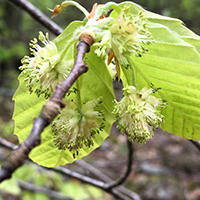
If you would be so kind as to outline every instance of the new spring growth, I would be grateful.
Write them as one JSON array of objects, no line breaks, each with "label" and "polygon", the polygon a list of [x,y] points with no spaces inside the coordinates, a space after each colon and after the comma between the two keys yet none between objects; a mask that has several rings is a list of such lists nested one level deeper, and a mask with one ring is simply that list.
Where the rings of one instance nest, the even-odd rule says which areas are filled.
[{"label": "new spring growth", "polygon": [[52,123],[51,128],[52,126],[52,131],[54,135],[54,140],[55,146],[59,149],[64,149],[62,150],[68,149],[72,152],[74,159],[77,154],[84,144],[87,147],[94,145],[93,140],[96,134],[103,130],[104,126],[104,117],[103,113],[99,109],[99,105],[103,102],[99,99],[97,100],[89,101],[81,105],[81,108],[77,108],[77,104],[73,101],[68,100],[66,103],[66,107],[61,111],[59,118]]},{"label": "new spring growth", "polygon": [[139,93],[134,86],[129,86],[125,88],[124,87],[123,92],[124,96],[120,102],[115,101],[115,105],[113,113],[118,120],[117,129],[119,129],[122,134],[127,133],[129,141],[136,141],[140,144],[145,142],[153,137],[153,133],[150,130],[150,126],[154,130],[160,126],[163,121],[164,116],[160,112],[157,108],[161,107],[165,108],[166,104],[167,103],[151,95],[154,89],[143,88]]},{"label": "new spring growth", "polygon": [[99,48],[95,51],[98,56],[102,56],[103,58],[107,58],[107,65],[109,65],[113,59],[115,63],[116,67],[116,71],[118,75],[118,78],[120,78],[120,65],[126,68],[130,65],[129,61],[129,57],[133,55],[140,57],[144,52],[148,50],[145,45],[152,43],[154,41],[147,27],[148,20],[145,17],[143,12],[139,12],[138,15],[135,15],[130,12],[130,7],[125,6],[119,14],[117,18],[109,29],[105,34],[102,39],[100,43],[94,44]]},{"label": "new spring growth", "polygon": [[41,47],[38,43],[38,41],[35,37],[30,43],[30,49],[31,53],[33,56],[32,57],[26,56],[21,61],[23,65],[18,69],[21,69],[26,74],[26,78],[25,81],[27,82],[27,86],[29,89],[30,94],[34,91],[38,96],[44,93],[46,98],[48,98],[54,90],[56,86],[64,80],[68,75],[73,65],[73,63],[62,61],[58,52],[57,47],[53,42],[49,41],[47,33],[46,36],[41,32],[39,32],[39,36],[38,39],[43,43],[44,47]]},{"label": "new spring growth", "polygon": [[[146,45],[154,41],[147,27],[148,21],[143,12],[140,12],[136,15],[131,13],[130,6],[124,6],[123,8],[119,5],[113,2],[109,2],[103,5],[103,4],[100,5],[94,4],[91,12],[89,13],[80,5],[76,2],[70,1],[65,1],[60,5],[56,6],[53,11],[53,16],[55,16],[61,12],[65,7],[69,5],[73,5],[80,9],[85,15],[85,25],[81,27],[75,32],[74,36],[76,36],[76,33],[79,33],[85,30],[89,30],[94,32],[95,36],[95,41],[94,46],[96,46],[95,53],[100,57],[105,60],[107,59],[107,65],[110,65],[111,61],[114,60],[116,71],[118,75],[118,78],[120,78],[120,66],[126,67],[130,65],[130,59],[129,57],[133,55],[137,56],[141,56],[147,50]],[[106,14],[110,9],[114,9],[118,16],[115,20],[113,17],[108,17]]]}]

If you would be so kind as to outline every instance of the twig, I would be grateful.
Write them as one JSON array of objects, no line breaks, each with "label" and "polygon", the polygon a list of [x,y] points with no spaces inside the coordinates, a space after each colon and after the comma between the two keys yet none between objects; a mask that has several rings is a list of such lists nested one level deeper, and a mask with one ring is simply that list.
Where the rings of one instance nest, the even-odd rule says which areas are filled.
[{"label": "twig", "polygon": [[[108,188],[106,183],[96,180],[87,176],[82,175],[76,172],[74,172],[66,168],[59,166],[55,168],[53,168],[53,171],[57,171],[63,174],[64,175],[66,175],[73,178],[77,178],[76,179],[81,181],[82,182],[87,183],[102,189],[103,190],[122,200],[131,200],[130,198],[122,194],[116,190],[115,190]],[[50,170],[52,170],[51,167]]]},{"label": "twig", "polygon": [[25,0],[7,0],[10,2],[29,13],[34,19],[40,23],[49,30],[53,33],[57,35],[61,34],[63,31],[63,29],[55,23],[44,14],[42,12],[29,2]]},{"label": "twig", "polygon": [[100,180],[106,182],[110,182],[113,180],[111,179],[106,175],[101,172],[95,167],[81,159],[82,160],[77,160],[74,162],[83,168],[90,172],[90,174]]},{"label": "twig", "polygon": [[[0,171],[0,182],[11,177],[13,172],[24,163],[25,160],[27,159],[29,154],[32,149],[40,144],[41,140],[40,136],[46,126],[48,126],[59,113],[60,108],[66,107],[62,100],[62,99],[73,84],[78,78],[80,76],[88,70],[88,66],[84,64],[83,60],[85,53],[89,51],[90,46],[93,42],[93,38],[91,38],[91,43],[85,42],[84,38],[82,38],[77,47],[77,54],[74,66],[71,72],[67,78],[63,82],[57,86],[55,91],[50,99],[45,103],[39,116],[39,117],[34,120],[33,127],[31,132],[29,136],[24,142],[20,144],[19,148],[12,152],[5,162],[3,164]],[[89,37],[85,40],[88,41]]]},{"label": "twig", "polygon": [[121,178],[118,179],[120,180],[115,181],[112,183],[110,183],[107,185],[108,189],[111,189],[120,185],[126,180],[130,173],[132,168],[133,158],[133,148],[132,143],[128,141],[128,138],[127,140],[128,154],[128,159],[126,172],[124,174]]},{"label": "twig", "polygon": [[[89,170],[92,175],[102,181],[110,183],[114,181],[108,177],[108,176],[104,174],[96,168],[88,163],[81,159],[81,160],[74,161],[77,163],[75,164],[77,164],[81,166],[81,167],[87,169],[85,170]],[[141,200],[141,199],[138,194],[128,189],[123,186],[119,186],[119,187],[115,189],[118,190],[120,192],[121,192],[127,196],[128,196],[135,200]]]},{"label": "twig", "polygon": [[[53,168],[53,171],[55,171],[63,174],[68,176],[72,178],[76,178],[77,180],[81,180],[81,182],[87,183],[91,184],[92,182],[92,185],[102,189],[104,190],[105,188],[105,183],[94,179],[87,176],[82,175],[76,172],[70,170],[61,166],[57,166],[59,167]],[[50,169],[48,170],[52,170],[52,168],[49,168]],[[47,168],[45,168],[45,169],[49,169]]]},{"label": "twig", "polygon": [[[100,188],[108,192],[107,187],[103,187],[107,184],[82,175],[60,166],[60,167],[55,168],[51,168],[51,169],[43,167],[46,170],[50,170],[58,172],[68,176],[72,178],[75,178],[82,182],[89,183],[87,184],[93,185],[94,182],[95,184],[94,186],[98,187],[98,185],[102,185],[103,188]],[[116,197],[117,196],[122,198],[120,199],[129,200],[133,200],[131,199],[137,200],[141,200],[138,194],[127,189],[122,186],[121,186],[116,189],[113,188],[110,192],[111,194],[114,193]],[[91,172],[98,176],[99,179],[103,177],[103,180],[101,181],[108,182],[112,182],[112,179],[109,178],[103,174],[98,170],[94,167],[87,163],[82,160],[79,160],[75,162],[77,162],[89,170],[93,171]],[[0,138],[0,146],[6,147],[7,148],[11,150],[13,150],[17,147],[16,146],[2,138]],[[122,196],[124,197],[123,199],[120,193],[120,192],[127,196]],[[32,162],[31,160],[28,161]]]},{"label": "twig", "polygon": [[2,146],[11,150],[14,150],[18,148],[18,146],[11,143],[4,139],[0,137],[0,146]]},{"label": "twig", "polygon": [[41,187],[35,185],[28,182],[23,181],[18,179],[17,182],[19,186],[23,189],[36,192],[47,194],[47,195],[56,199],[65,200],[73,200],[72,198],[68,197],[68,196],[56,191],[50,190],[49,188]]},{"label": "twig", "polygon": [[[59,97],[64,97],[66,92],[67,92],[73,82],[76,80],[75,76],[75,72],[71,77],[71,79],[66,80],[64,84],[69,84],[63,91],[63,85],[58,86],[56,91],[60,92],[55,92],[51,99],[50,99],[53,103],[58,104],[56,108],[50,111],[56,112],[49,118],[44,115],[44,109],[45,105],[43,106],[43,110],[38,118],[34,122],[33,128],[29,137],[25,142],[20,145],[18,149],[11,154],[8,160],[4,163],[0,172],[0,182],[7,178],[11,177],[11,175],[15,169],[22,165],[24,161],[28,156],[29,152],[36,146],[40,144],[40,135],[42,131],[50,122],[56,115],[59,108],[64,106],[64,105]],[[45,27],[56,35],[58,35],[64,31],[57,25],[53,22],[47,17],[39,10],[29,2],[25,0],[7,0],[26,11],[34,18],[40,23],[44,25]],[[91,184],[95,182],[97,187],[99,187],[98,184],[102,186],[102,189],[114,195],[115,197],[126,200],[130,200],[131,199],[121,194],[116,190],[111,187],[109,189],[103,182],[99,182],[93,179],[89,179],[86,177],[83,178],[83,176],[71,171],[68,171],[72,178],[76,178],[71,175],[73,174],[80,178],[79,180],[86,182],[88,180],[88,183]],[[13,149],[17,147],[13,145],[10,145],[4,141],[0,140],[0,144],[5,147]],[[139,196],[134,194],[132,199],[140,200]],[[65,169],[62,173],[65,173],[67,169],[60,167],[60,170]],[[79,64],[85,66],[82,60]],[[49,110],[46,114],[50,115]],[[110,183],[113,180],[109,179]],[[55,170],[54,168],[51,170]],[[23,184],[21,181],[21,185]],[[85,71],[81,72],[84,73]],[[79,56],[76,57],[79,58]],[[32,142],[29,141],[32,140]],[[14,164],[14,166],[11,165]],[[40,126],[41,123],[41,128]]]}]

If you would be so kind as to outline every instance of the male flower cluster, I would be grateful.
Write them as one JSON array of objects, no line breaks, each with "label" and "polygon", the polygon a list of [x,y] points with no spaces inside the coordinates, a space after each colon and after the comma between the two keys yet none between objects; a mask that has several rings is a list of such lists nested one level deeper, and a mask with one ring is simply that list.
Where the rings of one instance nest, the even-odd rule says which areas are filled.
[{"label": "male flower cluster", "polygon": [[129,58],[131,55],[140,56],[147,50],[144,45],[152,43],[154,41],[147,27],[148,22],[143,13],[144,12],[140,12],[136,15],[130,13],[130,7],[124,7],[120,13],[117,18],[112,24],[108,31],[106,31],[100,43],[94,43],[98,47],[96,50],[97,55],[106,58],[107,56],[107,64],[109,65],[114,58],[116,66],[116,70],[119,78],[119,66],[123,66],[123,67],[127,68],[130,64]]},{"label": "male flower cluster", "polygon": [[120,102],[115,101],[115,105],[113,113],[118,120],[117,129],[119,129],[122,133],[126,132],[130,141],[136,141],[140,144],[145,142],[153,137],[153,133],[150,130],[150,126],[154,130],[159,127],[163,120],[164,116],[159,113],[158,107],[165,107],[165,103],[150,94],[152,93],[153,89],[144,88],[139,92],[137,92],[136,88],[132,86],[129,86],[123,89],[124,93],[124,96]]},{"label": "male flower cluster", "polygon": [[22,64],[23,64],[20,68],[26,75],[27,76],[25,80],[27,82],[27,86],[29,89],[30,94],[34,91],[38,96],[43,93],[44,93],[46,98],[48,98],[58,84],[62,82],[68,75],[70,71],[69,63],[62,63],[65,61],[61,61],[61,59],[56,46],[54,43],[48,40],[48,34],[46,34],[46,36],[41,32],[39,32],[39,36],[38,38],[44,45],[44,47],[41,47],[38,43],[38,41],[35,37],[30,43],[30,50],[33,57],[25,56],[22,60]]},{"label": "male flower cluster", "polygon": [[[147,49],[145,45],[152,43],[154,40],[151,35],[147,27],[148,21],[143,12],[141,11],[137,14],[133,14],[131,11],[131,6],[125,5],[123,8],[119,5],[115,3],[111,2],[104,4],[97,5],[97,3],[94,4],[91,13],[88,13],[82,6],[77,3],[73,1],[65,1],[59,5],[54,8],[52,17],[58,15],[65,7],[70,5],[74,5],[78,8],[85,14],[86,18],[86,24],[75,31],[74,37],[75,37],[85,31],[93,32],[95,36],[95,40],[94,44],[95,48],[96,46],[95,53],[104,60],[108,59],[107,60],[108,67],[113,59],[114,60],[116,72],[120,80],[120,65],[126,68],[131,65],[130,57],[133,55],[137,56],[141,56]],[[111,16],[107,16],[107,14],[111,9],[115,9],[114,10],[118,15],[116,19]]]},{"label": "male flower cluster", "polygon": [[98,100],[89,101],[81,105],[81,108],[77,108],[77,104],[73,101],[68,100],[66,107],[62,110],[59,118],[52,123],[52,131],[54,134],[54,140],[55,146],[59,149],[64,149],[62,150],[68,149],[72,152],[74,157],[78,154],[78,151],[84,146],[89,147],[93,145],[93,139],[96,133],[103,130],[104,126],[104,116],[102,112],[98,108],[102,102],[99,98]]}]

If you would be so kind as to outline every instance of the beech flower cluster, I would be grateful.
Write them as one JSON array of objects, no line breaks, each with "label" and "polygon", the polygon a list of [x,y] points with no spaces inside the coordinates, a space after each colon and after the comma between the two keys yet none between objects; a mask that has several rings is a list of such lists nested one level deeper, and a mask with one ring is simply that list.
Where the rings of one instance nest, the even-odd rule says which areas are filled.
[{"label": "beech flower cluster", "polygon": [[64,62],[61,58],[56,45],[48,39],[48,34],[46,34],[46,37],[40,30],[39,34],[38,39],[43,43],[44,47],[41,47],[38,43],[38,41],[35,37],[30,43],[30,49],[31,53],[33,56],[32,57],[26,56],[22,59],[22,64],[23,64],[19,69],[23,70],[24,71],[22,72],[26,74],[26,78],[25,80],[27,83],[27,87],[29,88],[29,92],[32,93],[33,91],[39,96],[43,93],[44,93],[46,98],[50,97],[51,93],[55,90],[55,87],[65,79],[68,75],[70,71],[73,64],[73,63],[68,62]]},{"label": "beech flower cluster", "polygon": [[96,134],[103,130],[104,126],[104,117],[103,113],[99,109],[99,105],[103,102],[99,99],[97,100],[89,101],[81,105],[81,107],[77,107],[77,104],[73,101],[68,100],[66,103],[66,107],[62,110],[60,115],[57,120],[54,121],[51,126],[54,134],[54,140],[55,146],[59,149],[64,149],[62,150],[68,149],[72,152],[74,157],[78,154],[79,150],[84,146],[89,147],[94,145],[93,140]]},{"label": "beech flower cluster", "polygon": [[[115,57],[115,61],[117,60],[121,66],[127,67],[130,63],[129,63],[128,59],[131,55],[140,56],[148,49],[143,45],[152,43],[153,39],[151,35],[146,26],[148,22],[143,13],[144,12],[139,12],[138,15],[134,15],[129,12],[130,8],[128,7],[124,7],[120,13],[117,18],[112,24],[108,32],[106,32],[102,39],[100,43],[96,43],[96,46],[100,47],[95,51],[99,55],[103,55],[113,50],[113,54],[109,54],[109,60],[108,64],[110,64],[111,60]],[[106,51],[102,53],[102,49]]]},{"label": "beech flower cluster", "polygon": [[165,107],[167,103],[151,95],[153,90],[145,88],[138,92],[134,86],[129,86],[123,89],[124,93],[123,92],[124,96],[120,102],[115,101],[115,105],[113,113],[118,120],[117,129],[119,129],[123,135],[126,132],[130,141],[136,141],[140,144],[145,142],[153,137],[153,133],[150,129],[150,126],[154,130],[160,126],[163,121],[164,116],[160,112],[158,109],[160,107]]}]

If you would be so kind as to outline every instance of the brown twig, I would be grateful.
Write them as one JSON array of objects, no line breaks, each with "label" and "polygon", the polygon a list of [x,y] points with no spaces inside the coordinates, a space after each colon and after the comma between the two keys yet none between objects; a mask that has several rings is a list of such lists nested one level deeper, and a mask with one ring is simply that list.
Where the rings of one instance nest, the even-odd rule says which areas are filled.
[{"label": "brown twig", "polygon": [[[117,198],[117,199],[126,200],[132,200],[132,198],[128,198],[130,197],[124,195],[118,191],[113,189],[114,188],[109,189],[107,186],[107,184],[101,181],[96,180],[87,176],[82,175],[76,172],[74,172],[66,168],[59,166],[55,168],[52,169],[55,171],[59,171],[57,172],[64,174],[62,175],[66,175],[70,177],[76,178],[76,179],[81,181],[82,182],[87,183],[102,189],[103,190],[111,194]],[[50,170],[52,170],[51,168]]]},{"label": "brown twig", "polygon": [[[24,160],[28,157],[29,152],[36,146],[40,144],[40,135],[45,127],[52,121],[59,112],[60,108],[65,106],[62,101],[62,99],[71,86],[79,76],[83,73],[87,71],[87,66],[83,63],[83,59],[85,52],[89,51],[89,48],[91,39],[90,37],[86,39],[86,43],[82,42],[79,43],[79,47],[85,49],[82,51],[77,51],[77,59],[74,68],[69,76],[64,82],[57,86],[57,88],[55,92],[49,101],[44,105],[41,113],[39,117],[34,120],[33,128],[28,139],[20,145],[18,149],[12,152],[9,157],[3,165],[0,171],[0,182],[12,176],[13,171],[23,164]],[[52,32],[56,35],[62,34],[63,30],[39,10],[29,2],[25,0],[7,0],[29,13],[34,19],[43,25]],[[125,196],[118,191],[118,189],[114,189],[114,187],[122,183],[128,176],[131,164],[130,165],[131,158],[129,159],[127,171],[123,177],[118,181],[107,185],[107,183],[99,182],[93,179],[92,179],[87,183],[94,185],[93,182],[95,182],[97,187],[99,187],[108,192],[112,194],[117,198],[126,200],[135,199],[140,200],[139,196],[135,193],[129,197],[129,195]],[[60,171],[62,169],[63,174],[67,175],[71,175],[72,178],[75,173],[70,170],[66,172],[63,167],[59,167]],[[81,181],[88,180],[88,177],[83,177],[85,176],[79,174],[77,178]],[[10,146],[0,140],[0,144],[9,148],[17,147],[15,146]],[[113,180],[109,179],[109,183]],[[129,158],[130,158],[130,150],[129,152]],[[130,142],[129,145],[130,148]]]},{"label": "brown twig", "polygon": [[[82,160],[77,160],[74,162],[83,168],[90,172],[90,174],[96,178],[97,178],[102,181],[105,182],[109,183],[113,183],[113,180],[107,176],[107,175],[103,173],[95,167],[81,159]],[[141,200],[138,194],[124,187],[124,186],[121,185],[116,188],[115,189],[127,196],[130,197],[135,200]]]},{"label": "brown twig", "polygon": [[49,18],[45,15],[38,9],[33,5],[29,2],[25,0],[7,0],[12,3],[18,7],[24,10],[28,13],[35,19],[45,27],[53,33],[57,35],[61,34],[63,31],[63,29],[55,23]]},{"label": "brown twig", "polygon": [[32,192],[37,192],[41,193],[46,194],[50,197],[54,198],[58,200],[73,200],[72,198],[68,197],[68,196],[56,191],[52,190],[48,188],[42,187],[37,186],[31,183],[27,182],[17,179],[17,182],[20,187],[21,188],[25,190],[34,191]]},{"label": "brown twig", "polygon": [[111,189],[115,187],[119,186],[123,183],[125,182],[129,175],[132,169],[133,157],[133,147],[132,143],[128,141],[128,138],[127,141],[128,153],[128,157],[127,168],[125,172],[118,180],[111,183],[107,184],[108,189]]},{"label": "brown twig", "polygon": [[84,64],[83,59],[86,52],[88,52],[93,41],[89,45],[85,40],[81,40],[77,47],[77,54],[74,66],[71,72],[67,78],[63,82],[57,86],[55,91],[50,99],[45,103],[39,116],[39,117],[34,120],[33,127],[31,132],[28,138],[22,143],[20,145],[17,149],[12,152],[3,164],[0,171],[0,182],[11,177],[13,172],[24,163],[25,160],[27,159],[30,152],[34,147],[38,146],[41,142],[41,134],[46,126],[48,126],[59,113],[61,107],[62,108],[66,106],[62,101],[62,99],[73,84],[78,78],[80,76],[88,70],[88,66]]},{"label": "brown twig", "polygon": [[[75,173],[72,171],[63,167],[51,168],[51,169],[43,167],[45,170],[52,170],[52,171],[55,171],[59,173],[62,173],[63,175],[70,176],[71,178],[77,178],[78,180],[82,182],[86,182],[85,180],[87,180],[87,183],[94,186],[94,184],[93,183],[96,183],[95,186],[98,187],[98,184],[101,184],[102,185],[104,184],[105,187],[107,183],[106,182],[113,182],[113,180],[108,177],[109,177],[104,175],[102,172],[101,172],[93,166],[88,163],[86,163],[85,161],[82,160],[78,160],[76,161],[77,164],[81,165],[82,167],[90,171],[93,175],[99,179],[102,180],[99,182],[95,180],[95,182],[93,178],[88,179],[87,177],[80,174],[76,172]],[[125,188],[123,186],[120,186],[118,188],[115,189],[114,187],[110,192],[111,194],[113,193],[115,196],[120,197],[122,198],[121,192],[122,194],[125,194],[123,196],[125,195],[125,199],[130,199],[131,200],[141,200],[138,194]],[[15,150],[17,146],[11,143],[0,137],[0,146],[10,149],[10,150]],[[107,190],[107,187],[101,188],[105,190]],[[102,184],[102,182],[101,181],[103,181],[104,183]],[[31,160],[28,161],[33,162]]]}]

